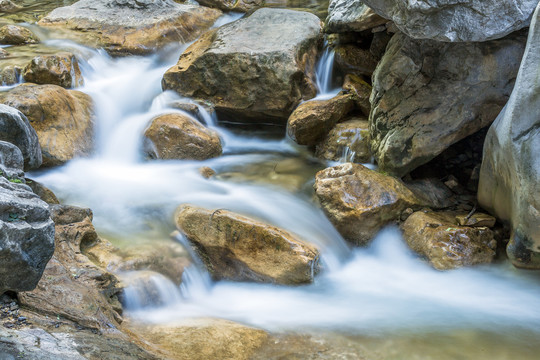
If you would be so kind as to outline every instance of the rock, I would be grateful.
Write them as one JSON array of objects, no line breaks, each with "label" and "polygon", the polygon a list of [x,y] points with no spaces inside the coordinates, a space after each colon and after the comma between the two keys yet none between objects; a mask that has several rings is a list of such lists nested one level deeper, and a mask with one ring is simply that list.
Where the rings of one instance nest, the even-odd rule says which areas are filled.
[{"label": "rock", "polygon": [[400,180],[377,172],[358,164],[347,163],[325,169],[317,173],[314,188],[318,199],[324,212],[344,238],[355,245],[366,245],[376,233],[384,226],[398,220],[402,212],[407,208],[417,208],[424,205]]},{"label": "rock", "polygon": [[329,33],[360,32],[374,28],[384,24],[389,21],[375,13],[372,9],[365,5],[364,5],[362,0],[331,0],[328,9],[329,13],[326,22],[326,26],[325,30]]},{"label": "rock", "polygon": [[367,119],[363,118],[355,118],[338,124],[331,130],[323,141],[317,145],[316,152],[317,157],[332,161],[339,161],[365,163],[370,162],[371,156],[369,145],[369,125]]},{"label": "rock", "polygon": [[152,1],[130,0],[81,0],[70,6],[57,8],[37,23],[41,26],[54,27],[72,30],[93,37],[98,46],[103,47],[110,53],[122,55],[131,54],[149,54],[169,43],[178,41],[186,43],[195,39],[210,27],[221,14],[218,10],[193,5],[179,4],[171,0],[156,0]]},{"label": "rock", "polygon": [[528,26],[533,12],[538,2],[537,0],[520,0],[501,3],[499,0],[471,0],[458,2],[451,0],[427,1],[392,0],[364,0],[363,2],[381,16],[394,21],[398,28],[409,36],[418,39],[432,39],[445,42],[478,42],[501,38],[513,32]]},{"label": "rock", "polygon": [[494,217],[486,214],[479,213],[475,213],[470,216],[461,214],[462,215],[456,215],[455,221],[456,221],[458,225],[462,226],[479,227],[486,227],[491,228],[495,226],[496,220]]},{"label": "rock", "polygon": [[265,5],[266,0],[200,0],[198,1],[201,5],[210,7],[217,8],[224,11],[247,12],[261,7]]},{"label": "rock", "polygon": [[371,109],[371,105],[369,101],[372,91],[372,87],[359,76],[352,74],[347,74],[344,80],[343,89],[351,94],[352,94],[355,104],[356,108],[362,112],[365,116],[369,116]]},{"label": "rock", "polygon": [[310,283],[319,271],[319,252],[317,248],[298,239],[286,232],[277,228],[225,210],[208,210],[187,205],[178,208],[175,216],[177,228],[184,233],[205,264],[214,279],[226,279],[238,281],[251,281],[291,285]]},{"label": "rock", "polygon": [[314,15],[309,13],[282,9],[265,9],[256,10],[251,16],[228,24],[205,34],[181,55],[178,64],[167,71],[163,79],[163,88],[173,90],[184,96],[211,101],[215,106],[217,111],[243,121],[270,122],[284,123],[292,111],[300,101],[314,97],[316,93],[316,88],[313,82],[317,51],[321,30],[320,20]]},{"label": "rock", "polygon": [[305,102],[298,106],[291,115],[288,120],[287,127],[287,132],[290,137],[300,145],[314,145],[321,141],[335,125],[339,121],[352,110],[354,103],[353,97],[349,94],[345,93],[341,93],[330,99],[326,100],[314,100]]},{"label": "rock", "polygon": [[359,75],[363,75],[371,77],[377,66],[378,60],[368,49],[363,49],[354,44],[341,44],[335,47],[335,62],[337,67],[344,73],[353,73]]},{"label": "rock", "polygon": [[33,169],[40,167],[42,163],[42,156],[40,144],[36,132],[29,122],[25,115],[18,110],[12,107],[6,105],[0,104],[0,140],[6,141],[15,145],[21,150],[24,160],[24,165],[26,170]]},{"label": "rock", "polygon": [[7,51],[1,48],[0,49],[0,58],[4,58],[8,56],[10,54]]},{"label": "rock", "polygon": [[25,291],[34,289],[41,277],[47,263],[53,254],[54,246],[54,225],[51,219],[47,204],[39,199],[19,177],[13,177],[14,173],[22,173],[23,158],[21,152],[16,146],[0,140],[0,167],[1,171],[0,178],[0,294],[6,291]]},{"label": "rock", "polygon": [[7,66],[0,69],[0,84],[8,86],[17,84],[20,80],[21,69],[17,66]]},{"label": "rock", "polygon": [[478,192],[478,200],[480,205],[494,214],[500,219],[509,222],[512,228],[511,238],[507,248],[508,255],[514,265],[518,267],[540,269],[540,174],[539,176],[540,160],[537,155],[540,150],[540,100],[538,96],[540,89],[540,80],[538,76],[538,65],[540,61],[538,46],[540,39],[540,8],[537,8],[531,24],[527,46],[513,92],[506,106],[489,129],[485,142]]},{"label": "rock", "polygon": [[455,222],[456,214],[451,212],[415,212],[402,224],[403,235],[411,249],[423,256],[425,256],[436,269],[441,270],[455,269],[460,267],[488,263],[492,261],[495,255],[496,245],[492,231],[486,227],[476,227],[460,226]]},{"label": "rock", "polygon": [[523,33],[519,32],[503,39],[482,43],[442,43],[429,40],[414,40],[402,34],[396,34],[391,40],[384,56],[373,75],[373,91],[371,97],[372,110],[370,120],[371,147],[380,169],[398,176],[403,176],[417,167],[428,162],[454,143],[481,129],[492,122],[509,97],[524,48]]},{"label": "rock", "polygon": [[215,176],[216,175],[216,171],[209,167],[206,166],[199,168],[199,172],[203,178],[208,179],[209,179]]},{"label": "rock", "polygon": [[76,56],[71,53],[64,52],[53,55],[41,55],[34,58],[23,70],[23,76],[26,82],[30,82],[38,84],[51,84],[60,86],[66,88],[72,88],[82,86],[84,82],[81,73]]},{"label": "rock", "polygon": [[407,188],[415,194],[417,198],[422,200],[422,202],[431,208],[436,209],[441,209],[450,207],[457,202],[451,189],[444,184],[441,180],[434,178],[426,178],[424,179],[419,179],[405,182]]},{"label": "rock", "polygon": [[12,1],[8,0],[0,0],[0,12],[9,13],[13,13],[21,10],[23,8],[22,7],[13,3]]},{"label": "rock", "polygon": [[33,44],[39,42],[36,36],[28,29],[24,27],[16,25],[5,25],[0,28],[0,44],[8,45],[12,45]]},{"label": "rock", "polygon": [[146,138],[145,147],[152,157],[163,159],[184,159],[203,160],[219,156],[222,152],[221,141],[216,131],[207,128],[196,120],[186,114],[177,113],[173,113],[159,116],[153,119],[144,134]]},{"label": "rock", "polygon": [[0,93],[0,102],[18,109],[26,116],[37,133],[43,157],[43,166],[50,166],[59,165],[77,156],[85,156],[90,154],[93,148],[93,140],[94,122],[91,96],[75,90],[67,90],[55,85],[22,84],[6,92]]},{"label": "rock", "polygon": [[85,244],[95,242],[98,236],[91,222],[92,214],[90,210],[76,207],[61,205],[51,205],[52,216],[56,226],[54,239],[56,246],[53,257],[47,265],[44,274],[34,291],[19,293],[19,301],[28,308],[47,314],[64,318],[75,322],[81,326],[107,332],[115,332],[118,325],[122,320],[118,312],[122,310],[116,295],[121,291],[117,286],[119,280],[113,275],[95,265],[85,256],[81,253],[81,249]]},{"label": "rock", "polygon": [[26,183],[39,198],[44,201],[48,204],[59,204],[59,201],[54,192],[42,184],[34,180],[29,179],[25,179]]}]

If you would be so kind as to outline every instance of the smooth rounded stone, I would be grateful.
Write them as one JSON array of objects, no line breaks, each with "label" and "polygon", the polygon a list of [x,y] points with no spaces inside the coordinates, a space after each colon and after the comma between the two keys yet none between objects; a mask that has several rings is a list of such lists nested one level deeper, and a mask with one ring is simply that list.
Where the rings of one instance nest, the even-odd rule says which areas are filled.
[{"label": "smooth rounded stone", "polygon": [[0,12],[9,13],[13,13],[18,11],[22,9],[22,7],[14,3],[10,0],[0,0]]},{"label": "smooth rounded stone", "polygon": [[40,183],[34,180],[29,179],[25,179],[26,183],[39,198],[44,201],[48,204],[58,204],[60,203],[58,199],[52,190]]},{"label": "smooth rounded stone", "polygon": [[0,58],[3,58],[8,56],[10,54],[7,51],[1,48],[0,49]]},{"label": "smooth rounded stone", "polygon": [[321,141],[329,131],[353,109],[354,105],[353,96],[347,93],[341,93],[330,99],[326,100],[313,100],[305,102],[299,105],[289,117],[287,125],[287,133],[294,141],[301,145],[315,145]]},{"label": "smooth rounded stone", "polygon": [[183,205],[178,208],[175,216],[177,228],[185,234],[187,238],[206,266],[211,275],[215,280],[224,279],[239,281],[250,281],[288,285],[299,285],[313,282],[315,276],[319,271],[319,250],[314,246],[303,241],[280,229],[235,213],[225,210],[209,210],[188,205]]},{"label": "smooth rounded stone", "polygon": [[[199,4],[210,7],[217,8],[223,11],[247,12],[261,7],[266,4],[267,0],[198,0]],[[268,1],[272,3],[272,0]]]},{"label": "smooth rounded stone", "polygon": [[104,47],[108,52],[119,55],[135,54],[139,55],[151,53],[169,43],[176,42],[186,43],[195,39],[212,26],[216,19],[222,14],[219,10],[193,5],[179,4],[171,0],[117,0],[113,1],[103,0],[81,0],[70,6],[57,8],[37,23],[41,26],[53,27],[71,30],[85,36],[90,36],[97,46]]},{"label": "smooth rounded stone", "polygon": [[23,70],[23,77],[26,82],[30,82],[38,84],[51,84],[60,86],[66,88],[75,88],[83,85],[84,81],[75,54],[64,52],[53,55],[41,55],[34,58]]},{"label": "smooth rounded stone", "polygon": [[4,170],[0,176],[9,177],[5,174],[12,173],[17,174],[16,178],[23,174],[24,160],[22,153],[18,147],[10,142],[0,140],[0,165]]},{"label": "smooth rounded stone", "polygon": [[86,156],[90,154],[93,148],[94,118],[92,100],[90,96],[81,92],[73,90],[68,90],[55,85],[22,84],[6,92],[0,93],[0,102],[18,109],[26,116],[37,133],[43,157],[43,166],[53,166],[62,164],[71,159],[78,156]]},{"label": "smooth rounded stone", "polygon": [[24,27],[16,25],[5,25],[0,28],[0,44],[9,45],[13,45],[32,44],[40,42],[35,35],[28,29]]},{"label": "smooth rounded stone", "polygon": [[266,9],[258,9],[250,16],[228,24],[205,34],[182,54],[177,64],[165,73],[162,83],[164,89],[173,90],[184,96],[209,101],[214,104],[217,111],[244,122],[273,122],[283,124],[296,106],[303,100],[316,96],[316,88],[313,82],[317,51],[321,33],[321,22],[315,15],[305,12],[280,9]]},{"label": "smooth rounded stone", "polygon": [[203,160],[215,157],[220,156],[222,152],[221,141],[216,131],[207,128],[196,120],[186,114],[176,113],[159,116],[151,120],[149,127],[145,131],[145,147],[151,156],[160,159],[184,159]]},{"label": "smooth rounded stone", "polygon": [[15,108],[0,103],[0,140],[6,141],[14,144],[21,150],[24,160],[24,166],[26,170],[33,169],[40,167],[42,163],[42,154],[37,134],[24,114]]},{"label": "smooth rounded stone", "polygon": [[366,118],[355,118],[338,124],[331,130],[323,141],[317,145],[316,150],[317,157],[332,161],[365,163],[370,162],[371,156],[369,145],[369,125]]},{"label": "smooth rounded stone", "polygon": [[496,242],[492,231],[486,227],[471,227],[458,225],[455,219],[458,214],[451,212],[419,212],[412,213],[402,225],[403,236],[412,250],[427,258],[433,267],[439,270],[446,270],[487,263],[491,263],[496,253]]},{"label": "smooth rounded stone", "polygon": [[510,1],[490,0],[470,0],[458,2],[454,0],[421,1],[399,0],[365,0],[363,2],[381,16],[394,21],[398,28],[409,36],[419,39],[432,39],[445,42],[479,42],[501,38],[513,32],[528,26],[538,0],[522,0]]},{"label": "smooth rounded stone", "polygon": [[386,24],[389,21],[375,13],[372,9],[365,5],[362,0],[331,0],[329,6],[328,11],[329,13],[326,22],[325,30],[329,33],[360,32],[367,30]]},{"label": "smooth rounded stone", "polygon": [[8,86],[17,84],[19,82],[21,71],[22,71],[20,67],[16,66],[7,66],[0,69],[0,85],[3,85]]},{"label": "smooth rounded stone", "polygon": [[337,67],[344,73],[352,73],[371,77],[377,66],[379,60],[367,49],[363,49],[354,44],[341,44],[335,47],[335,62]]},{"label": "smooth rounded stone", "polygon": [[414,40],[402,34],[396,34],[389,43],[386,52],[373,75],[373,88],[371,99],[372,110],[370,118],[371,149],[381,170],[400,177],[433,159],[451,145],[485,127],[493,121],[510,96],[526,41],[522,31],[503,39],[480,43],[444,43],[428,40]]},{"label": "smooth rounded stone", "polygon": [[540,100],[538,96],[540,92],[540,79],[538,75],[538,65],[540,61],[540,5],[534,15],[531,25],[526,49],[513,92],[506,106],[489,129],[484,145],[483,159],[480,174],[478,193],[479,204],[502,220],[510,222],[512,229],[511,238],[507,248],[508,256],[516,267],[540,269],[540,159],[538,155],[540,151]]},{"label": "smooth rounded stone", "polygon": [[325,169],[317,173],[314,186],[316,195],[324,212],[332,223],[344,238],[355,245],[366,245],[381,228],[400,219],[401,213],[408,208],[418,208],[425,204],[419,199],[398,179],[369,169],[359,164],[347,163]]},{"label": "smooth rounded stone", "polygon": [[372,87],[359,76],[352,74],[346,74],[343,85],[343,89],[353,95],[354,100],[356,108],[362,112],[365,116],[369,116],[371,109],[371,105],[369,100],[372,92]]}]

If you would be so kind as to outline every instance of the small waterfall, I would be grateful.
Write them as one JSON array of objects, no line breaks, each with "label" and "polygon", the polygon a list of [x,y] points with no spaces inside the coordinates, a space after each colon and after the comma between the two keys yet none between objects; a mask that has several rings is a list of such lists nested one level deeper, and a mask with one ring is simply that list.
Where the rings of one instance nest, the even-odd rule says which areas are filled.
[{"label": "small waterfall", "polygon": [[161,274],[148,271],[134,271],[120,274],[121,279],[128,284],[123,293],[125,310],[134,312],[139,310],[172,306],[182,301],[180,290],[173,282]]},{"label": "small waterfall", "polygon": [[325,41],[323,54],[321,56],[317,64],[316,69],[316,82],[318,93],[315,99],[319,99],[320,100],[330,98],[336,95],[340,91],[340,87],[333,87],[333,80],[334,62],[335,54],[334,50],[330,47],[326,41]]}]

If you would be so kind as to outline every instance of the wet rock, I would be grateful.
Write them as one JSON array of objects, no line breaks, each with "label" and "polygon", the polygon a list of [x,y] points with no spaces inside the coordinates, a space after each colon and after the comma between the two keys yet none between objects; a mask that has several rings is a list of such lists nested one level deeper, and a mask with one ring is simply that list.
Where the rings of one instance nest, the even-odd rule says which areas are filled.
[{"label": "wet rock", "polygon": [[21,150],[24,160],[24,165],[26,170],[38,168],[42,163],[42,156],[40,144],[36,132],[29,122],[25,115],[18,110],[12,107],[6,105],[0,104],[0,140],[9,142],[15,145]]},{"label": "wet rock", "polygon": [[353,97],[349,94],[345,93],[341,93],[336,96],[327,100],[314,100],[305,102],[298,106],[291,115],[288,120],[287,127],[287,132],[290,137],[300,145],[315,145],[323,139],[338,121],[342,120],[352,109],[354,105]]},{"label": "wet rock", "polygon": [[331,130],[322,142],[317,145],[316,151],[316,155],[320,158],[332,161],[367,163],[371,160],[371,155],[369,145],[369,125],[366,118],[355,118],[338,124]]},{"label": "wet rock", "polygon": [[319,252],[317,248],[298,239],[285,231],[258,221],[224,210],[219,209],[214,211],[187,205],[179,207],[175,216],[177,228],[184,233],[205,264],[214,279],[226,279],[238,281],[251,281],[291,285],[310,283],[319,270]]},{"label": "wet rock", "polygon": [[22,9],[22,7],[16,4],[9,0],[0,0],[0,12],[9,13],[13,13],[18,11]]},{"label": "wet rock", "polygon": [[27,291],[35,288],[54,250],[54,225],[51,219],[47,204],[39,199],[21,179],[23,160],[22,154],[16,146],[0,140],[0,293],[7,291]]},{"label": "wet rock", "polygon": [[217,110],[238,120],[253,122],[272,122],[283,123],[301,100],[315,97],[316,89],[312,81],[321,29],[320,20],[314,15],[304,12],[280,9],[259,9],[250,16],[226,25],[205,34],[182,54],[177,65],[166,71],[163,80],[163,88],[173,90],[187,97],[211,101]]},{"label": "wet rock", "polygon": [[495,256],[496,244],[492,231],[486,227],[477,227],[461,226],[456,223],[455,219],[458,214],[451,212],[415,212],[402,225],[404,237],[411,249],[427,258],[436,269],[445,270],[491,262]]},{"label": "wet rock", "polygon": [[10,85],[14,85],[18,83],[21,72],[21,68],[17,66],[6,66],[1,69],[0,70],[0,84],[9,86]]},{"label": "wet rock", "polygon": [[384,18],[393,20],[399,29],[413,38],[422,39],[432,39],[445,42],[476,42],[501,38],[515,31],[528,26],[533,12],[538,2],[537,0],[522,0],[507,2],[501,2],[497,0],[472,0],[457,2],[452,0],[432,1],[384,0],[365,0],[364,3]]},{"label": "wet rock", "polygon": [[1,48],[0,49],[0,58],[3,58],[8,56],[10,54],[7,51]]},{"label": "wet rock", "polygon": [[37,133],[43,157],[43,166],[50,166],[59,165],[77,156],[85,156],[90,154],[93,148],[93,140],[94,122],[91,96],[75,90],[67,90],[55,85],[22,84],[6,92],[0,93],[0,102],[18,109],[26,116]]},{"label": "wet rock", "polygon": [[220,9],[221,10],[226,11],[247,12],[264,6],[267,1],[265,0],[200,0],[198,1],[201,5]]},{"label": "wet rock", "polygon": [[348,163],[328,168],[317,173],[314,188],[322,208],[329,219],[345,239],[356,245],[365,245],[383,226],[397,221],[403,211],[407,208],[418,208],[424,203],[414,195],[400,180],[369,169],[359,164]]},{"label": "wet rock", "polygon": [[221,141],[216,131],[207,128],[196,120],[184,114],[174,113],[159,116],[153,119],[144,134],[146,138],[146,142],[145,147],[151,156],[160,159],[186,159],[203,160],[219,156],[222,152]]},{"label": "wet rock", "polygon": [[370,117],[371,148],[380,168],[394,175],[402,176],[431,160],[451,145],[481,129],[493,121],[506,102],[511,92],[524,48],[524,35],[520,32],[503,39],[482,43],[443,43],[427,40],[414,40],[402,34],[395,34],[388,46],[387,51],[373,75],[372,111]]},{"label": "wet rock", "polygon": [[372,92],[372,87],[359,76],[352,74],[346,74],[343,85],[343,89],[348,92],[352,95],[355,103],[356,108],[362,112],[365,116],[369,116],[371,109],[371,105],[369,100]]},{"label": "wet rock", "polygon": [[216,171],[209,167],[206,166],[204,167],[199,168],[199,172],[203,178],[208,179],[209,179],[215,176],[216,175]]},{"label": "wet rock", "polygon": [[92,41],[109,52],[116,54],[148,54],[165,45],[172,42],[180,42],[184,43],[194,40],[210,27],[221,14],[218,10],[193,5],[179,4],[171,0],[148,1],[134,0],[115,1],[99,0],[81,0],[70,6],[57,8],[39,21],[40,26],[54,27],[71,30],[92,37]]},{"label": "wet rock", "polygon": [[335,62],[337,67],[344,73],[353,73],[359,75],[363,75],[371,77],[377,66],[378,60],[368,49],[364,49],[354,44],[342,44],[335,47]]},{"label": "wet rock", "polygon": [[455,205],[456,200],[451,189],[444,184],[441,180],[434,178],[427,178],[423,179],[419,179],[405,182],[406,186],[420,199],[431,208],[436,209],[442,209]]},{"label": "wet rock", "polygon": [[364,5],[362,0],[331,0],[328,9],[329,13],[326,22],[326,31],[330,33],[359,32],[371,29],[381,25],[383,25],[389,21],[375,13],[372,9],[365,5]]},{"label": "wet rock", "polygon": [[486,227],[490,228],[494,227],[496,222],[496,218],[492,216],[485,214],[479,213],[475,213],[470,215],[456,215],[455,221],[461,226],[480,227]]},{"label": "wet rock", "polygon": [[30,44],[37,43],[38,41],[37,37],[28,29],[24,27],[16,25],[5,25],[0,28],[0,44],[9,45],[15,45]]},{"label": "wet rock", "polygon": [[26,82],[30,82],[38,84],[51,84],[60,86],[66,88],[72,88],[82,86],[84,82],[81,73],[77,60],[74,54],[65,52],[53,55],[41,55],[34,58],[23,70],[23,76]]},{"label": "wet rock", "polygon": [[540,89],[540,80],[538,76],[539,53],[537,44],[540,40],[540,11],[537,7],[529,32],[529,38],[514,90],[505,108],[499,115],[489,130],[484,144],[484,155],[480,175],[478,198],[480,205],[494,214],[500,219],[509,222],[512,228],[511,238],[507,248],[507,252],[514,265],[520,267],[540,269],[540,177],[538,172],[540,168],[540,160],[537,155],[540,150],[540,100],[538,96]]},{"label": "wet rock", "polygon": [[59,201],[54,192],[42,184],[34,180],[28,179],[27,177],[26,182],[26,183],[39,198],[49,204],[59,204]]}]

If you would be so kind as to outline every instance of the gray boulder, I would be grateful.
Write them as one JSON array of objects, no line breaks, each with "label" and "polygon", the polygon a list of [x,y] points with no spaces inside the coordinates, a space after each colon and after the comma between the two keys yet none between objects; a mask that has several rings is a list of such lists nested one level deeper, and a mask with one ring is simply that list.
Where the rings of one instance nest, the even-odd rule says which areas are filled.
[{"label": "gray boulder", "polygon": [[26,170],[38,168],[42,163],[42,155],[37,134],[24,114],[15,108],[0,103],[0,140],[6,141],[16,145],[21,150],[24,160],[24,166]]},{"label": "gray boulder", "polygon": [[326,31],[330,33],[355,32],[359,32],[373,28],[384,24],[389,21],[375,13],[372,9],[365,5],[362,0],[331,0],[328,9],[328,16],[326,20]]},{"label": "gray boulder", "polygon": [[478,198],[480,204],[501,219],[511,223],[513,232],[506,250],[514,265],[520,267],[540,269],[540,159],[538,155],[540,151],[540,79],[539,75],[540,53],[540,4],[533,17],[526,49],[513,92],[506,106],[489,129],[484,146],[484,155],[480,175]]},{"label": "gray boulder", "polygon": [[362,0],[381,16],[394,21],[398,28],[409,36],[419,39],[431,39],[448,42],[476,42],[501,38],[513,32],[528,26],[533,12],[539,0],[517,0],[511,1],[489,0],[467,0],[463,1],[447,0],[412,1],[408,0]]}]

